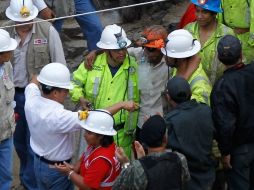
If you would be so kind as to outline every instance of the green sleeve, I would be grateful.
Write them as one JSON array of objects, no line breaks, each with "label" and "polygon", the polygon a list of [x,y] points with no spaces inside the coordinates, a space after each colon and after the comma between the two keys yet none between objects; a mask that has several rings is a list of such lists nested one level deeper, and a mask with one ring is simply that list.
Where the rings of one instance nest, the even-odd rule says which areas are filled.
[{"label": "green sleeve", "polygon": [[249,0],[250,6],[250,35],[249,40],[248,42],[250,46],[254,46],[254,0]]},{"label": "green sleeve", "polygon": [[209,107],[210,105],[210,101],[211,85],[205,80],[200,80],[198,81],[191,87],[192,93],[191,99],[196,99],[197,102],[199,102],[207,104]]},{"label": "green sleeve", "polygon": [[87,76],[88,71],[86,69],[84,65],[84,62],[82,62],[78,68],[78,69],[73,72],[72,85],[73,83],[73,89],[71,90],[70,91],[71,100],[75,102],[78,102],[80,98],[80,97],[84,97],[84,87],[86,82]]}]

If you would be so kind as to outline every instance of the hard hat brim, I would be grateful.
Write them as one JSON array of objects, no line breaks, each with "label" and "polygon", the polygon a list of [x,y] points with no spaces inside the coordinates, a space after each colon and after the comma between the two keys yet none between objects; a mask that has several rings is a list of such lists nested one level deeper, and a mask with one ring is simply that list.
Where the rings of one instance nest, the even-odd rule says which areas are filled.
[{"label": "hard hat brim", "polygon": [[37,76],[37,80],[41,83],[49,86],[61,88],[71,90],[73,89],[73,85],[70,83],[64,85],[62,84],[53,83],[44,79],[39,76],[41,75]]},{"label": "hard hat brim", "polygon": [[165,49],[167,48],[161,48],[161,52],[168,57],[175,58],[185,58],[190,57],[196,54],[200,51],[201,47],[201,45],[199,41],[195,40],[194,43],[193,48],[191,50],[183,52],[172,52]]},{"label": "hard hat brim", "polygon": [[103,135],[112,136],[116,135],[117,133],[114,129],[110,131],[104,131],[96,129],[95,128],[88,125],[87,125],[85,121],[80,121],[79,123],[82,128],[86,130],[90,131],[94,133]]},{"label": "hard hat brim", "polygon": [[38,13],[38,11],[37,7],[33,5],[33,12],[32,12],[33,14],[28,17],[24,18],[18,17],[16,17],[13,15],[11,10],[10,7],[7,8],[5,14],[6,12],[6,16],[11,20],[17,22],[25,22],[30,21],[37,17]]},{"label": "hard hat brim", "polygon": [[[105,49],[110,49],[108,50],[113,49],[120,49],[118,45],[107,44],[103,43],[100,41],[98,42],[96,43],[98,44],[96,44],[98,48]],[[131,45],[131,41],[128,39],[126,39],[127,44],[126,47],[130,46]]]},{"label": "hard hat brim", "polygon": [[9,45],[8,48],[4,49],[0,49],[0,52],[6,52],[15,50],[17,47],[17,41],[16,40],[11,38],[10,40],[11,40]]}]

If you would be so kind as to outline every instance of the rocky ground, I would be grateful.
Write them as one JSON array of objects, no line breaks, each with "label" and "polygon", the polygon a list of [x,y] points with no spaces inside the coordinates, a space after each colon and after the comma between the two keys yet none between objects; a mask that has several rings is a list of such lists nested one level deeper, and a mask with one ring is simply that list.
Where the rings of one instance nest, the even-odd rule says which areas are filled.
[{"label": "rocky ground", "polygon": [[[140,9],[138,13],[132,13],[135,14],[140,14],[141,18],[137,20],[133,20],[132,22],[125,22],[121,15],[121,11],[105,12],[99,15],[104,26],[106,25],[115,23],[122,26],[125,30],[128,36],[131,38],[132,34],[140,31],[146,26],[157,24],[161,24],[167,28],[171,29],[171,23],[177,23],[185,10],[189,2],[188,0],[168,0],[167,2],[144,6]],[[79,28],[79,26],[74,19],[69,19],[65,21],[63,29],[63,34],[60,35],[63,41],[63,45],[67,61],[69,64],[72,70],[78,66],[83,57],[83,52],[87,49],[86,45],[86,41],[84,40]],[[18,176],[19,162],[15,153],[14,160],[14,179],[13,186],[12,190],[24,190],[19,184],[19,178]],[[4,16],[4,12],[9,3],[9,0],[0,0],[0,25],[6,19]],[[71,110],[74,105],[68,104]]]}]

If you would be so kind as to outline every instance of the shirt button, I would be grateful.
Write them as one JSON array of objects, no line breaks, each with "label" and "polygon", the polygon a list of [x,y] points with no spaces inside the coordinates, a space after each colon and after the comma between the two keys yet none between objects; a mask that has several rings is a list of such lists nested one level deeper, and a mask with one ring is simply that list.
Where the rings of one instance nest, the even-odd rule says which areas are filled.
[{"label": "shirt button", "polygon": [[110,100],[110,98],[107,99]]},{"label": "shirt button", "polygon": [[111,84],[113,84],[113,81],[111,81]]}]

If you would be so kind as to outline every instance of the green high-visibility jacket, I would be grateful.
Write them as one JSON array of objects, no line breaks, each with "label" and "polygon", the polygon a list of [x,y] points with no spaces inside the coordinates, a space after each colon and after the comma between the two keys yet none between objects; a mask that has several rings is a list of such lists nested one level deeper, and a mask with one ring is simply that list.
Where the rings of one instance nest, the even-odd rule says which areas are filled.
[{"label": "green high-visibility jacket", "polygon": [[221,6],[223,10],[223,13],[219,14],[219,20],[226,25],[234,29],[235,28],[240,28],[249,29],[249,32],[244,33],[242,34],[238,34],[237,36],[242,43],[242,47],[244,56],[246,63],[248,63],[252,60],[254,59],[254,6],[254,0],[222,0],[221,2]]},{"label": "green high-visibility jacket", "polygon": [[[97,56],[92,70],[89,71],[84,67],[84,63],[81,63],[77,70],[73,72],[73,81],[74,89],[70,91],[71,99],[76,102],[79,101],[80,97],[83,97],[92,103],[95,109],[101,108],[105,108],[110,106],[121,101],[128,100],[132,100],[139,103],[138,77],[137,72],[137,64],[134,58],[126,56],[125,60],[113,78],[107,63],[107,57],[106,52],[102,54]],[[119,145],[123,147],[128,155],[130,155],[131,145],[133,141],[134,137],[134,133],[137,123],[138,112],[133,112],[129,113],[128,111],[122,110],[114,114],[115,125],[125,123],[124,128],[119,130],[117,135],[115,139]]]},{"label": "green high-visibility jacket", "polygon": [[[200,58],[201,56],[201,61],[203,68],[210,80],[212,84],[222,75],[224,70],[225,70],[225,66],[218,60],[217,55],[217,45],[219,41],[223,36],[228,34],[233,35],[234,35],[234,33],[232,29],[228,27],[221,23],[218,23],[215,31],[211,36],[203,45],[199,53]],[[194,22],[189,24],[184,28],[187,30],[192,34],[194,38],[200,40],[199,30],[199,26],[197,22]]]},{"label": "green high-visibility jacket", "polygon": [[[192,94],[191,99],[195,99],[197,102],[204,103],[208,105],[210,105],[210,95],[212,88],[212,87],[208,78],[205,72],[202,67],[202,64],[199,64],[199,66],[193,73],[189,78],[188,81],[190,85]],[[172,76],[175,76],[177,71],[174,67]]]}]

